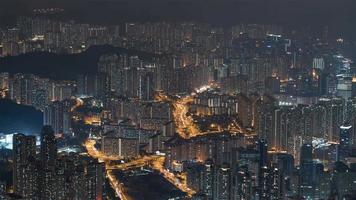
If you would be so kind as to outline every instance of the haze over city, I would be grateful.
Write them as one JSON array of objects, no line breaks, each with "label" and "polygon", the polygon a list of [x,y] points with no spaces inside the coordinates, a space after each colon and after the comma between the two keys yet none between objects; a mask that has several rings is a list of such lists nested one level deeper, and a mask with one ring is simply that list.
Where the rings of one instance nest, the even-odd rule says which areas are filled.
[{"label": "haze over city", "polygon": [[0,199],[9,200],[212,200],[356,200],[356,1],[348,0],[144,0],[0,0]]}]

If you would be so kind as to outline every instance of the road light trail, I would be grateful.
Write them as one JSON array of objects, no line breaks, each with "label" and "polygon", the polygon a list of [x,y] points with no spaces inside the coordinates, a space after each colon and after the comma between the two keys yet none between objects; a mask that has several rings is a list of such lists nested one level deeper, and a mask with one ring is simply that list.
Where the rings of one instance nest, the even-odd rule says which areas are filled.
[{"label": "road light trail", "polygon": [[200,131],[198,127],[194,122],[191,116],[186,116],[189,111],[189,103],[192,103],[194,99],[195,94],[188,95],[184,97],[178,99],[174,99],[164,94],[161,93],[155,96],[156,101],[169,102],[172,104],[173,108],[173,116],[176,128],[176,131],[179,136],[185,139],[188,139],[195,136],[199,135]]},{"label": "road light trail", "polygon": [[176,128],[176,131],[179,136],[185,139],[189,139],[193,137],[214,133],[219,133],[223,131],[229,131],[234,134],[239,133],[244,133],[246,132],[242,126],[234,120],[233,122],[233,126],[228,127],[227,129],[216,131],[207,131],[203,132],[195,122],[191,116],[188,116],[189,110],[189,104],[193,103],[195,96],[212,88],[218,87],[218,85],[211,83],[212,84],[205,85],[198,89],[196,89],[196,92],[186,96],[182,97],[176,99],[162,93],[158,93],[155,97],[156,101],[168,102],[172,104],[173,108],[173,116]]},{"label": "road light trail", "polygon": [[89,156],[98,160],[105,163],[106,167],[106,175],[108,179],[111,186],[115,192],[115,195],[121,199],[122,200],[133,200],[129,196],[124,193],[124,189],[119,181],[113,173],[113,170],[109,169],[111,168],[110,161],[119,160],[119,157],[107,156],[103,153],[98,150],[95,146],[96,142],[93,140],[88,139],[85,143],[84,145],[87,151]]},{"label": "road light trail", "polygon": [[201,132],[198,127],[194,122],[192,117],[190,116],[186,116],[189,111],[189,103],[193,102],[193,97],[191,96],[186,96],[173,102],[173,113],[174,119],[176,126],[176,130],[179,135],[183,138],[188,139],[192,137],[196,136]]},{"label": "road light trail", "polygon": [[111,186],[115,191],[115,195],[121,199],[119,200],[132,200],[132,198],[127,195],[125,195],[124,191],[125,191],[122,185],[119,181],[114,174],[112,170],[108,170],[107,169],[106,174],[109,180]]},{"label": "road light trail", "polygon": [[102,152],[98,150],[97,149],[95,146],[96,143],[95,140],[93,140],[87,139],[84,145],[85,146],[87,151],[90,156],[103,162],[112,161],[114,161],[122,159],[121,157],[117,156],[108,156],[106,155]]},{"label": "road light trail", "polygon": [[[145,156],[138,158],[126,163],[118,164],[111,164],[110,161],[113,161],[112,157],[107,157],[101,152],[95,148],[95,140],[88,140],[85,142],[85,146],[89,155],[94,158],[98,159],[106,163],[106,176],[108,177],[111,187],[115,190],[115,194],[119,197],[124,200],[131,200],[130,196],[125,194],[125,191],[122,185],[113,173],[113,170],[127,170],[141,167],[148,166],[160,173],[166,180],[176,186],[177,188],[191,196],[196,192],[187,187],[186,183],[186,179],[184,175],[178,176],[168,171],[164,167],[164,163],[165,157],[157,155]],[[183,181],[179,180],[183,178]]]},{"label": "road light trail", "polygon": [[[165,169],[164,164],[164,157],[159,157],[159,158],[152,160],[154,161],[150,163],[150,167],[155,170],[159,172],[165,179],[182,191],[187,193],[190,197],[197,192],[187,187],[186,180],[186,175],[184,175],[178,176],[172,173]],[[180,179],[183,179],[183,181],[180,181]]]}]

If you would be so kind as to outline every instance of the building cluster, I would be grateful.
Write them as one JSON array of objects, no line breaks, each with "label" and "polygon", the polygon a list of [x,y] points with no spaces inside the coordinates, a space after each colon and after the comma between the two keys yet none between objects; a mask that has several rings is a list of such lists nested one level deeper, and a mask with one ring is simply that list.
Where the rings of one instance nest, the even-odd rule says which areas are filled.
[{"label": "building cluster", "polygon": [[148,153],[154,153],[162,149],[161,144],[161,133],[154,130],[145,129],[139,128],[129,123],[125,122],[121,122],[117,127],[109,127],[114,129],[108,131],[102,135],[102,151],[105,155],[110,156],[114,156],[124,158],[134,158],[139,156],[141,151]]},{"label": "building cluster", "polygon": [[41,16],[37,16],[35,17],[19,17],[15,27],[2,30],[0,32],[1,55],[5,56],[9,55],[13,56],[25,53],[37,51],[44,51],[58,53],[79,53],[85,50],[92,45],[111,44],[119,38],[119,26],[113,26],[110,27],[94,25],[74,23],[75,22],[62,22],[45,18]]},{"label": "building cluster", "polygon": [[55,81],[48,78],[42,78],[36,75],[32,74],[21,74],[19,73],[11,75],[6,72],[0,72],[0,92],[2,97],[11,99],[19,104],[30,105],[38,109],[43,111],[47,105],[54,101],[61,101],[66,99],[70,99],[75,93],[76,89],[76,85],[70,81]]},{"label": "building cluster", "polygon": [[[276,104],[261,101],[259,105],[256,108],[259,114],[256,124],[256,130],[259,137],[268,140],[270,145],[268,150],[279,151],[284,151],[298,158],[300,153],[298,149],[302,144],[309,143],[322,143],[337,144],[343,141],[346,136],[348,141],[356,141],[355,140],[355,132],[354,128],[349,128],[347,135],[342,135],[343,127],[355,127],[355,110],[354,99],[349,99],[346,101],[342,98],[332,97],[334,98],[325,98],[327,97],[318,99],[317,103],[310,105],[300,105],[294,106],[288,105],[276,106]],[[350,149],[352,142],[348,143]]]},{"label": "building cluster", "polygon": [[[341,199],[352,199],[355,192],[356,165],[354,158],[348,158],[345,162],[337,161],[333,163],[332,168],[327,170],[321,161],[313,158],[313,153],[314,149],[312,144],[303,144],[300,150],[299,164],[295,163],[295,157],[284,152],[268,151],[268,143],[264,140],[258,140],[255,144],[247,142],[248,138],[238,137],[225,134],[226,135],[204,136],[187,141],[175,140],[169,141],[167,148],[166,166],[168,170],[178,173],[184,172],[187,176],[187,186],[196,192],[194,199],[224,199],[228,200],[233,199]],[[344,143],[339,151],[340,157],[343,153]]]},{"label": "building cluster", "polygon": [[44,126],[41,133],[40,146],[39,152],[37,152],[35,136],[28,136],[21,134],[14,135],[13,142],[13,192],[21,199],[81,199],[85,200],[92,199],[92,200],[103,199],[105,195],[104,187],[105,183],[104,175],[105,165],[91,158],[72,154],[59,154],[57,150],[57,144],[54,132],[50,126]]},{"label": "building cluster", "polygon": [[[140,101],[136,99],[119,99],[114,101],[112,100],[108,106],[108,112],[112,114],[106,118],[107,123],[103,124],[102,145],[103,154],[104,153],[109,156],[119,156],[125,158],[139,156],[139,152],[154,153],[157,151],[162,151],[164,148],[162,143],[175,135],[175,126],[173,122],[172,109],[168,103],[151,101]],[[131,143],[134,147],[134,150],[131,149]]]},{"label": "building cluster", "polygon": [[82,135],[98,142],[96,148],[107,157],[133,160],[143,154],[165,153],[165,168],[174,175],[185,175],[187,187],[196,192],[193,198],[215,200],[266,199],[352,199],[356,186],[356,67],[352,61],[342,56],[338,48],[343,45],[342,39],[331,43],[324,34],[321,39],[306,37],[301,33],[284,31],[280,26],[266,25],[239,25],[227,28],[197,23],[126,23],[122,26],[102,26],[59,21],[38,17],[20,17],[15,28],[0,30],[0,55],[16,55],[29,52],[40,51],[59,53],[81,53],[93,45],[107,44],[135,51],[125,51],[100,55],[98,60],[96,73],[78,75],[76,81],[56,81],[31,74],[18,74],[0,73],[0,98],[8,98],[18,103],[32,106],[44,112],[44,125],[50,125],[53,130],[46,126],[41,135],[41,150],[37,153],[35,137],[18,134],[14,136],[14,193],[26,199],[101,199],[105,196],[103,171],[105,166],[97,161],[76,154],[62,155],[57,153],[55,134],[76,137]]},{"label": "building cluster", "polygon": [[[2,30],[0,36],[2,55],[16,55],[36,51],[79,53],[93,45],[108,44],[129,49],[133,49],[156,54],[170,55],[167,61],[161,61],[159,65],[154,65],[162,75],[167,76],[166,80],[175,80],[182,83],[180,87],[174,82],[157,84],[156,88],[165,87],[174,92],[181,92],[199,86],[201,82],[210,81],[214,79],[218,79],[226,83],[243,81],[247,78],[252,90],[264,90],[264,78],[277,74],[281,77],[285,77],[287,67],[292,59],[288,53],[291,45],[289,40],[280,37],[283,32],[281,27],[269,25],[239,25],[226,30],[206,24],[182,23],[126,23],[123,27],[113,26],[101,26],[68,22],[62,22],[39,17],[20,17],[15,27],[10,29]],[[122,69],[113,69],[123,72],[141,74],[143,82],[151,82],[152,66],[148,67],[135,57],[127,58],[119,58]],[[114,62],[117,58],[102,57],[102,66],[109,62]],[[130,62],[129,70],[127,65],[129,58]],[[98,72],[106,72],[104,68]],[[181,82],[182,78],[189,79]],[[157,79],[164,79],[162,76]]]},{"label": "building cluster", "polygon": [[332,144],[340,143],[347,136],[350,146],[356,139],[355,129],[350,128],[347,135],[341,135],[340,130],[344,127],[355,127],[355,98],[349,98],[346,100],[341,97],[322,97],[315,99],[312,104],[310,99],[302,99],[298,105],[291,101],[283,102],[271,96],[267,95],[262,96],[254,94],[249,95],[239,94],[235,95],[223,94],[217,92],[208,91],[195,96],[193,101],[189,106],[189,111],[192,116],[199,121],[201,126],[207,123],[212,127],[222,124],[226,123],[227,116],[237,116],[237,120],[242,128],[248,129],[252,127],[259,138],[269,141],[269,150],[286,152],[298,158],[300,146],[306,143],[313,143],[320,144],[324,140]]},{"label": "building cluster", "polygon": [[[81,52],[93,45],[107,44],[154,54],[154,59],[148,61],[136,55],[105,55],[99,60],[98,75],[82,75],[78,77],[79,93],[102,96],[105,90],[113,90],[116,94],[133,96],[145,99],[152,99],[154,89],[164,90],[169,93],[178,93],[190,91],[208,82],[216,81],[222,85],[222,91],[230,93],[249,93],[254,92],[261,93],[284,94],[302,96],[314,96],[330,94],[347,95],[352,85],[352,77],[350,61],[337,53],[333,46],[329,47],[326,41],[318,39],[311,39],[299,40],[304,34],[298,33],[291,34],[277,26],[269,25],[239,25],[228,28],[221,28],[206,24],[192,23],[126,23],[122,26],[101,26],[68,22],[62,22],[36,16],[38,17],[20,17],[15,28],[1,31],[0,41],[3,51],[3,55],[16,55],[29,52],[40,51],[75,53]],[[13,46],[21,46],[14,49],[22,49],[17,53],[7,53],[13,51]],[[103,90],[99,87],[110,84]]]}]

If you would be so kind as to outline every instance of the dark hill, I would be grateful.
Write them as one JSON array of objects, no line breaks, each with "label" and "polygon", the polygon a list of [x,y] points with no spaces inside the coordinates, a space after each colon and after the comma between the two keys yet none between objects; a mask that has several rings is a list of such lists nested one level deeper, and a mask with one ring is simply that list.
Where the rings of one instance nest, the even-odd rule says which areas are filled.
[{"label": "dark hill", "polygon": [[18,73],[30,73],[39,75],[43,77],[48,77],[54,79],[66,79],[75,80],[78,74],[91,74],[96,72],[97,68],[97,63],[101,55],[108,53],[115,53],[119,54],[126,53],[130,55],[137,55],[141,58],[145,60],[152,60],[153,55],[143,52],[114,47],[107,45],[102,46],[95,46],[91,47],[86,51],[82,53],[78,54],[58,54],[42,52],[38,52],[30,53],[12,57],[7,57],[0,59],[0,72],[10,72],[11,74]]},{"label": "dark hill", "polygon": [[37,110],[32,107],[17,104],[12,101],[8,100],[0,100],[0,133],[11,134],[9,133],[19,132],[27,134],[36,134],[40,132],[43,123],[43,119],[42,112]]}]

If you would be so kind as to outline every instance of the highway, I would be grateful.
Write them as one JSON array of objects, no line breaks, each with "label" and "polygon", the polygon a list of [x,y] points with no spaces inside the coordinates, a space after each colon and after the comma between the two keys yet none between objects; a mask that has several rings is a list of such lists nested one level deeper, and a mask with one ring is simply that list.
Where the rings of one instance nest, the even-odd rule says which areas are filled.
[{"label": "highway", "polygon": [[176,127],[176,131],[182,138],[187,139],[197,136],[201,132],[198,127],[194,122],[191,116],[186,116],[189,111],[189,102],[190,104],[193,100],[193,96],[186,96],[173,102],[173,114],[174,120]]},{"label": "highway", "polygon": [[[246,132],[235,119],[227,129],[220,129],[217,131],[206,131],[204,132],[200,130],[197,124],[196,124],[191,116],[188,116],[189,110],[189,105],[194,101],[194,97],[200,93],[192,93],[192,94],[182,97],[176,100],[171,98],[166,95],[161,94],[156,97],[156,100],[166,102],[170,102],[173,107],[173,116],[176,128],[176,133],[181,137],[185,139],[189,139],[197,136],[215,133],[220,133],[223,131],[228,131],[233,134],[242,133],[246,133]],[[208,88],[206,85],[204,88]],[[201,88],[199,91],[202,92]]]},{"label": "highway", "polygon": [[88,153],[91,157],[99,160],[99,161],[107,163],[109,161],[116,161],[122,159],[121,157],[117,156],[107,156],[102,152],[98,150],[97,149],[95,146],[96,143],[95,140],[87,139],[84,145],[85,146]]}]

